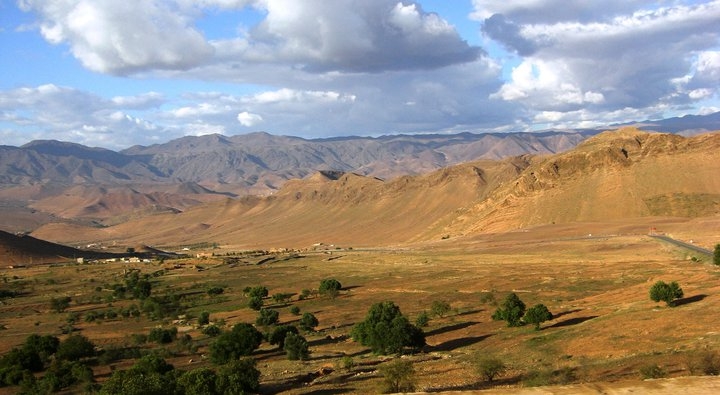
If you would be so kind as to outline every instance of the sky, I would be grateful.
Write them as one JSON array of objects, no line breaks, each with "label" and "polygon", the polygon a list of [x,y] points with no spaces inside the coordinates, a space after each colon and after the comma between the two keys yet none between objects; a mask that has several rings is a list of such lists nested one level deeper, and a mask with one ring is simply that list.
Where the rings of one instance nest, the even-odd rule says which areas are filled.
[{"label": "sky", "polygon": [[720,1],[669,0],[520,0],[21,0],[0,0],[0,144],[19,146],[35,139],[53,139],[118,150],[132,146],[162,143],[180,137],[217,133],[229,136],[259,131],[310,138],[356,135],[373,136],[402,133],[517,132],[605,126],[610,124],[720,111]]}]

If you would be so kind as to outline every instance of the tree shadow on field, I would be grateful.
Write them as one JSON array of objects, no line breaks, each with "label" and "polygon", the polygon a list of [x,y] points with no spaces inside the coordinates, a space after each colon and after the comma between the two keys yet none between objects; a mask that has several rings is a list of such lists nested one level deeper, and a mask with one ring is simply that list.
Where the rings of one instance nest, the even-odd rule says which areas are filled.
[{"label": "tree shadow on field", "polygon": [[572,309],[574,310],[570,310],[558,313],[554,315],[553,319],[556,319],[566,315],[582,311],[582,309]]},{"label": "tree shadow on field", "polygon": [[359,285],[353,285],[349,286],[346,286],[341,288],[341,290],[347,291],[350,290],[358,288],[359,288],[363,287]]},{"label": "tree shadow on field", "polygon": [[515,376],[504,378],[498,378],[492,381],[493,382],[482,381],[452,386],[430,388],[425,391],[431,393],[462,391],[468,391],[489,390],[497,387],[501,388],[516,385],[520,383],[522,379],[522,375],[515,375]]},{"label": "tree shadow on field", "polygon": [[328,336],[325,337],[320,339],[313,340],[308,342],[308,346],[313,347],[330,344],[334,344],[346,341],[349,338],[345,335],[340,335],[336,337],[332,337],[328,335]]},{"label": "tree shadow on field", "polygon": [[698,294],[700,295],[696,295],[689,297],[678,299],[674,301],[674,306],[680,306],[704,300],[708,295],[702,294]]},{"label": "tree shadow on field", "polygon": [[484,309],[478,309],[474,310],[471,310],[458,313],[456,316],[462,316],[474,314],[484,311]]},{"label": "tree shadow on field", "polygon": [[463,329],[475,325],[479,323],[474,321],[470,321],[468,322],[464,322],[451,325],[439,328],[429,331],[425,333],[426,337],[432,336],[449,332],[451,331]]},{"label": "tree shadow on field", "polygon": [[471,337],[466,337],[455,339],[450,340],[439,344],[434,346],[429,346],[430,351],[451,351],[461,347],[466,347],[478,343],[491,336],[493,336],[491,334],[479,336]]},{"label": "tree shadow on field", "polygon": [[572,318],[556,323],[547,327],[543,328],[544,329],[563,327],[575,325],[585,322],[598,317],[597,315],[595,316],[588,316]]}]

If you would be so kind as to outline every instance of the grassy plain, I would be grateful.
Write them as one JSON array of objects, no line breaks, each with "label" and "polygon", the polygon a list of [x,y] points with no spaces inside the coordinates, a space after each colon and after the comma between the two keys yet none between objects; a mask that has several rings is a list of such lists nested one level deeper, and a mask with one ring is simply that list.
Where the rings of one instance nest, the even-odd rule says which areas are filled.
[{"label": "grassy plain", "polygon": [[[492,385],[515,388],[534,384],[527,377],[536,377],[535,385],[639,380],[641,367],[656,363],[671,377],[690,375],[689,364],[700,351],[720,351],[720,331],[716,330],[720,307],[720,269],[711,265],[709,257],[699,257],[639,234],[602,236],[547,227],[528,231],[443,240],[411,248],[353,249],[348,246],[327,247],[323,250],[278,254],[275,259],[259,264],[267,256],[243,256],[236,265],[223,262],[224,255],[233,251],[233,245],[211,250],[220,257],[148,263],[102,263],[53,265],[1,270],[5,288],[19,290],[20,296],[4,299],[0,309],[1,338],[0,353],[22,343],[28,333],[59,334],[71,313],[79,313],[74,328],[104,349],[132,345],[131,334],[146,334],[156,326],[175,326],[192,336],[194,348],[184,348],[175,343],[165,346],[167,360],[182,370],[210,365],[205,358],[210,338],[200,333],[195,318],[203,311],[210,312],[211,321],[223,321],[225,329],[238,322],[255,322],[256,312],[247,308],[243,288],[263,284],[272,293],[293,293],[290,303],[275,305],[269,297],[265,306],[279,310],[281,323],[294,323],[300,318],[289,311],[293,305],[316,316],[320,323],[316,332],[307,334],[311,353],[308,361],[287,361],[283,352],[265,343],[254,354],[260,372],[263,393],[377,393],[382,382],[377,367],[393,357],[376,356],[350,339],[350,331],[375,301],[393,300],[412,321],[438,299],[449,303],[453,310],[444,317],[433,317],[425,330],[428,344],[422,353],[408,357],[415,362],[417,390],[432,392],[489,388],[473,370],[472,362],[478,355],[499,357],[510,368]],[[110,285],[122,281],[123,272],[130,268],[149,274],[165,268],[162,275],[153,278],[153,294],[178,294],[188,316],[184,319],[119,318],[85,322],[82,317],[90,310],[120,309],[138,301],[128,300],[111,301]],[[511,328],[490,319],[496,304],[510,292],[516,292],[528,306],[543,302],[555,316],[537,332],[530,326]],[[674,309],[649,300],[649,287],[658,280],[679,282],[686,294]],[[299,301],[302,289],[316,289],[323,278],[337,278],[344,288],[335,299],[315,296]],[[132,360],[123,360],[95,368],[96,380],[102,382],[115,369],[130,367]],[[63,314],[50,311],[50,297],[71,296],[71,307]],[[340,360],[349,355],[356,364],[352,369],[340,369]],[[212,286],[224,286],[224,294],[212,297],[204,292]]]}]

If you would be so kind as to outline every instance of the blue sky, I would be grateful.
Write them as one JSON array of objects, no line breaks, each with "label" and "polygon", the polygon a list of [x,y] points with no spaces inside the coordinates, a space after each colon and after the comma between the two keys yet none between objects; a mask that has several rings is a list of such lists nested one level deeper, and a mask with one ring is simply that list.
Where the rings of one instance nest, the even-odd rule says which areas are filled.
[{"label": "blue sky", "polygon": [[35,139],[55,139],[114,149],[164,142],[181,136],[214,133],[233,135],[259,131],[310,138],[349,135],[376,135],[398,133],[500,132],[601,126],[613,123],[720,111],[720,1],[671,1],[613,0],[598,2],[475,0],[333,0],[0,0],[0,139],[3,144],[20,145]]}]

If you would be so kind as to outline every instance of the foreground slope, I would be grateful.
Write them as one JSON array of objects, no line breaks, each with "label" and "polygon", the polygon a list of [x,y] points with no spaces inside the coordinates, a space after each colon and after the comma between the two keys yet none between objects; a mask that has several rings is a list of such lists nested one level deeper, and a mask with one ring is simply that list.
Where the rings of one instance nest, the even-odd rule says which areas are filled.
[{"label": "foreground slope", "polygon": [[422,176],[402,177],[389,181],[347,173],[325,171],[303,180],[290,181],[276,194],[265,198],[250,197],[197,207],[178,214],[159,215],[100,230],[77,228],[70,231],[63,225],[46,226],[34,233],[40,237],[60,241],[83,240],[122,240],[129,243],[167,243],[216,242],[248,247],[303,247],[319,242],[356,246],[387,245],[436,240],[463,235],[504,232],[535,225],[601,221],[633,221],[642,217],[715,218],[720,213],[720,161],[716,160],[720,145],[720,133],[708,134],[687,138],[675,135],[641,132],[632,128],[597,135],[571,151],[549,156],[523,156],[501,161],[481,161],[450,167]]}]

